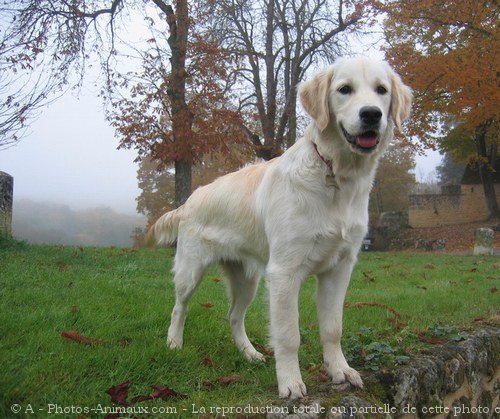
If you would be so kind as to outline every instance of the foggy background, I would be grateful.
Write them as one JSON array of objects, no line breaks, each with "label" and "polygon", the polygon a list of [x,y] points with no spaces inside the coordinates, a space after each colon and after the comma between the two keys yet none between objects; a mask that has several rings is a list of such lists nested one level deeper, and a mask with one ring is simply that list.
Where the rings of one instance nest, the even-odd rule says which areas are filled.
[{"label": "foggy background", "polygon": [[[9,173],[14,179],[13,233],[15,237],[37,243],[53,243],[69,245],[131,246],[132,242],[131,235],[136,227],[145,227],[146,219],[136,213],[136,198],[140,193],[136,178],[137,164],[133,161],[137,155],[132,150],[117,150],[118,141],[113,130],[105,120],[103,106],[91,81],[87,79],[80,92],[69,92],[45,108],[31,125],[26,136],[16,145],[0,151],[0,170]],[[417,167],[415,171],[417,182],[429,179],[441,158],[439,153],[430,151],[427,156],[416,156]]]},{"label": "foggy background", "polygon": [[145,217],[137,215],[135,199],[139,194],[136,177],[137,166],[134,162],[135,152],[127,150],[116,150],[118,141],[114,136],[114,131],[105,120],[101,101],[91,87],[84,87],[78,99],[75,92],[68,92],[43,110],[38,119],[32,123],[25,138],[15,145],[0,151],[0,170],[9,173],[14,179],[13,233],[15,237],[37,243],[53,243],[71,245],[131,246],[132,241],[130,237],[135,227],[145,227]]}]

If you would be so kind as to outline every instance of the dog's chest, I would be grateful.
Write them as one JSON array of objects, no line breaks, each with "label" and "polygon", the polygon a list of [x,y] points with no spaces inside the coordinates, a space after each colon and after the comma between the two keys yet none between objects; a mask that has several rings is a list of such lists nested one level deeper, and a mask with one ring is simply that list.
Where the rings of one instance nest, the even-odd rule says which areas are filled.
[{"label": "dog's chest", "polygon": [[342,194],[339,190],[332,201],[324,203],[322,215],[310,220],[310,230],[312,247],[308,257],[311,268],[315,274],[332,268],[343,256],[357,254],[367,230],[368,218],[368,196],[364,194]]}]

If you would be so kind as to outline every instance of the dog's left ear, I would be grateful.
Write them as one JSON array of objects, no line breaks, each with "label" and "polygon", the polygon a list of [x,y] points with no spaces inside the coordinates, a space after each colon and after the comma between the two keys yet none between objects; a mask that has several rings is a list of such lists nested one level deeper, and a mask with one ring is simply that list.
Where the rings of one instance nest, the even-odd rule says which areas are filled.
[{"label": "dog's left ear", "polygon": [[413,95],[411,89],[403,83],[399,75],[393,72],[392,71],[391,79],[392,85],[391,108],[391,116],[398,130],[401,131],[401,124],[409,117]]},{"label": "dog's left ear", "polygon": [[299,89],[299,98],[304,109],[314,120],[320,130],[323,131],[328,126],[330,119],[330,113],[328,101],[330,87],[333,75],[333,67],[328,67],[317,74],[310,80],[307,81],[300,84]]}]

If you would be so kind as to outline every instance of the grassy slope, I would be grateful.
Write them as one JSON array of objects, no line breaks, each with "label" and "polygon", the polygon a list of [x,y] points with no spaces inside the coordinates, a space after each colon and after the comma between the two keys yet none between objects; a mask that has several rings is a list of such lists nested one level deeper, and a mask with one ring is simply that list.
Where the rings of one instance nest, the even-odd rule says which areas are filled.
[{"label": "grassy slope", "polygon": [[[23,249],[0,250],[0,357],[2,364],[0,379],[0,417],[9,416],[11,403],[32,404],[35,409],[54,403],[64,406],[113,406],[105,389],[131,379],[130,395],[149,394],[151,384],[168,386],[188,395],[188,399],[144,402],[140,405],[173,406],[191,413],[191,405],[202,406],[266,405],[275,399],[277,391],[272,360],[263,365],[253,365],[246,362],[233,345],[226,316],[228,305],[223,281],[217,282],[218,272],[210,272],[191,302],[185,335],[185,347],[180,351],[168,351],[165,344],[166,331],[174,298],[170,272],[172,251],[168,250],[147,251],[40,246],[29,246]],[[440,254],[364,253],[355,271],[347,299],[351,302],[370,301],[387,304],[400,312],[407,326],[397,333],[388,319],[393,316],[381,307],[345,308],[344,336],[347,341],[363,326],[372,328],[379,336],[388,336],[403,347],[419,346],[415,333],[437,322],[465,326],[478,316],[492,316],[499,307],[499,294],[491,291],[500,286],[500,269],[495,259]],[[302,343],[300,357],[306,385],[312,393],[317,385],[317,373],[306,369],[321,362],[314,297],[315,283],[309,279],[302,289],[300,306]],[[247,316],[247,333],[253,342],[267,344],[267,305],[264,287],[262,283],[258,295]],[[83,335],[105,341],[103,345],[90,346],[67,341],[61,337],[61,331],[76,330]],[[240,374],[242,380],[227,386],[216,383],[218,377]],[[213,360],[214,366],[203,365],[200,360],[207,356]],[[217,384],[209,389],[204,383],[208,380]],[[214,304],[212,308],[203,307],[204,302]]]}]

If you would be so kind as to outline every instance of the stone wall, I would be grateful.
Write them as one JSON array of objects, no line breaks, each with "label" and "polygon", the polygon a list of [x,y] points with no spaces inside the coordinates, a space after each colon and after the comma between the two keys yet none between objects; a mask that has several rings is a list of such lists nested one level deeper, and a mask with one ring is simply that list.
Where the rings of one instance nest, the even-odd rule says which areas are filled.
[{"label": "stone wall", "polygon": [[[409,222],[412,227],[431,227],[443,225],[447,225],[460,224],[479,221],[484,221],[488,216],[484,193],[482,185],[461,185],[460,190],[446,189],[440,194],[425,194],[409,195]],[[500,184],[496,184],[495,187],[497,198],[500,202]]]},{"label": "stone wall", "polygon": [[13,193],[13,178],[8,174],[4,172],[0,171],[0,235],[6,235],[10,236],[12,233],[12,215]]},{"label": "stone wall", "polygon": [[452,342],[437,346],[414,357],[407,365],[362,376],[366,387],[362,390],[355,390],[348,385],[328,385],[319,396],[297,402],[289,402],[281,407],[284,413],[270,414],[268,418],[370,418],[425,418],[430,417],[447,418],[483,418],[487,419],[500,417],[500,327],[488,326],[471,334],[462,342]]}]

